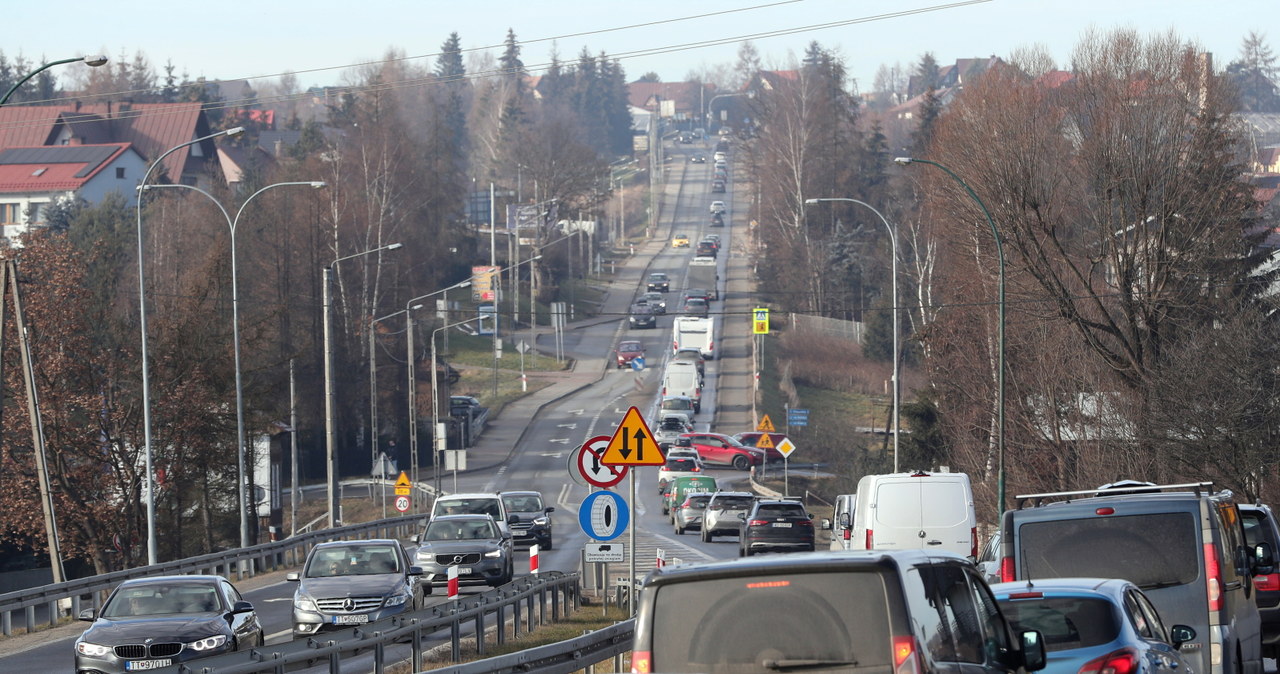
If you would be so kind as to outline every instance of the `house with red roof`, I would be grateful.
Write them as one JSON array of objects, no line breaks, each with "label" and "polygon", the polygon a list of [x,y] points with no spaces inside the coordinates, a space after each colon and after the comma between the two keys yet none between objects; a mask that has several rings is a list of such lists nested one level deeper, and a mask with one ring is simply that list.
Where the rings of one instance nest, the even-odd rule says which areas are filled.
[{"label": "house with red roof", "polygon": [[716,86],[709,83],[687,82],[660,82],[636,81],[628,84],[628,98],[631,106],[644,109],[660,116],[678,121],[697,120],[701,118],[700,112],[716,94]]},{"label": "house with red roof", "polygon": [[97,204],[111,194],[119,194],[128,205],[136,202],[136,187],[147,169],[147,163],[127,142],[110,144],[15,147],[0,149],[0,233],[5,241],[12,241],[32,228],[43,225],[45,211],[50,205],[66,199],[80,198]]}]

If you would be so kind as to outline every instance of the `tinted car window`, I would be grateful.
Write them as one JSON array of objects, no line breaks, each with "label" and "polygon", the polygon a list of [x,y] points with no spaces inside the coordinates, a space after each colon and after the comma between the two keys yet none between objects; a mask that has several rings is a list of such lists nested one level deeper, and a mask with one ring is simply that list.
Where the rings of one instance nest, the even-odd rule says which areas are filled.
[{"label": "tinted car window", "polygon": [[917,637],[930,660],[938,662],[955,660],[954,649],[950,635],[943,623],[942,607],[934,600],[937,581],[935,567],[914,567],[907,570],[905,576],[906,585],[923,587],[923,592],[909,591],[905,593]]},{"label": "tinted car window", "polygon": [[539,495],[531,494],[525,495],[503,495],[502,497],[505,509],[511,512],[533,512],[543,510],[543,502]]},{"label": "tinted car window", "polygon": [[797,517],[806,517],[806,512],[802,506],[798,504],[794,505],[786,504],[763,504],[757,508],[755,512],[757,516],[772,517],[784,516]]},{"label": "tinted car window", "polygon": [[1200,550],[1195,516],[1188,512],[1177,512],[1025,523],[1018,530],[1022,569],[1020,576],[1026,578],[1067,577],[1124,578],[1143,588],[1186,584],[1195,581],[1199,574]]},{"label": "tinted car window", "polygon": [[687,458],[675,458],[666,460],[665,468],[674,471],[691,471],[697,468],[697,463],[695,460]]},{"label": "tinted car window", "polygon": [[983,618],[962,568],[955,566],[941,566],[936,568],[938,590],[943,602],[943,612],[945,625],[952,636],[955,646],[953,659],[960,662],[977,663],[985,662],[982,648],[985,640],[982,626]]},{"label": "tinted car window", "polygon": [[754,501],[753,497],[747,496],[727,496],[714,499],[716,501],[710,506],[714,509],[747,509],[751,507]]},{"label": "tinted car window", "polygon": [[1099,598],[1077,597],[1046,598],[1031,602],[1008,601],[1000,605],[1005,615],[1017,631],[1038,630],[1043,634],[1045,650],[1051,652],[1095,646],[1110,642],[1119,635],[1119,627],[1111,603]]},{"label": "tinted car window", "polygon": [[891,636],[885,583],[880,573],[843,571],[839,573],[800,573],[788,577],[766,576],[717,579],[659,587],[654,599],[653,642],[663,647],[655,650],[652,672],[770,671],[763,662],[827,660],[838,664],[821,670],[891,672]]}]

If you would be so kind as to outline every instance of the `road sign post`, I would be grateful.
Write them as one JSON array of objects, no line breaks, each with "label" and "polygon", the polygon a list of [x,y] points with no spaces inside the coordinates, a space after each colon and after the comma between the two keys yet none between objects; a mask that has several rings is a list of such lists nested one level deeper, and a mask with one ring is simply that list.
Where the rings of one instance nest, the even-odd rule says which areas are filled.
[{"label": "road sign post", "polygon": [[[629,466],[652,465],[664,465],[664,456],[638,409],[633,405],[628,410],[609,442],[608,446],[600,460],[600,464]],[[634,593],[634,586],[636,574],[636,549],[635,530],[633,526],[629,535],[630,540],[628,589],[632,614],[634,616],[637,609]],[[637,500],[636,495],[635,472],[630,470],[630,497],[627,508],[634,507]]]}]

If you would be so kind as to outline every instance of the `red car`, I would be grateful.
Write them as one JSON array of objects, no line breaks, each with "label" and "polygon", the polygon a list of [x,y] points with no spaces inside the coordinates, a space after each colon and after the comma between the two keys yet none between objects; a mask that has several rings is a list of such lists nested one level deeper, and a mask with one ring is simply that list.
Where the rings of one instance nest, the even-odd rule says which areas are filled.
[{"label": "red car", "polygon": [[761,437],[767,435],[772,442],[772,447],[765,449],[767,460],[772,461],[781,461],[785,458],[776,447],[782,440],[787,438],[786,434],[773,432],[769,433],[757,431],[738,433],[732,436],[736,440],[740,443],[752,447],[757,447]]},{"label": "red car", "polygon": [[685,433],[678,437],[675,444],[679,446],[690,446],[698,453],[704,463],[710,464],[727,465],[739,470],[746,470],[753,466],[761,465],[764,461],[764,450],[746,446],[726,435],[717,433]]},{"label": "red car", "polygon": [[620,369],[630,366],[632,360],[645,354],[645,350],[641,342],[637,341],[624,341],[619,343],[615,353],[615,357],[616,367]]}]

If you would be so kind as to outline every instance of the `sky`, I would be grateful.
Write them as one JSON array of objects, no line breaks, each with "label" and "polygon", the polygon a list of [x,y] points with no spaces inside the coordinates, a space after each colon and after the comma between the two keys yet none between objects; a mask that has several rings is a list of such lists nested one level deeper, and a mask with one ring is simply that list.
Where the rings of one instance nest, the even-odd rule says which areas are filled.
[{"label": "sky", "polygon": [[735,62],[739,45],[750,38],[767,68],[785,69],[799,59],[812,40],[841,55],[859,91],[870,91],[879,66],[899,64],[908,70],[928,51],[944,66],[958,58],[1006,56],[1016,48],[1042,44],[1065,68],[1074,45],[1087,29],[1133,28],[1145,34],[1170,30],[1214,53],[1218,69],[1237,57],[1242,38],[1251,30],[1262,32],[1275,51],[1280,54],[1280,15],[1276,0],[769,0],[679,2],[675,1],[492,0],[485,2],[426,0],[367,0],[361,3],[314,0],[190,2],[60,0],[54,13],[43,3],[17,0],[5,4],[5,24],[25,28],[5,31],[0,50],[10,60],[20,55],[35,63],[100,52],[113,59],[143,53],[159,73],[170,60],[179,74],[212,79],[236,79],[296,73],[302,86],[339,84],[351,65],[383,59],[392,48],[429,64],[451,31],[459,33],[464,49],[499,48],[510,27],[522,45],[522,61],[532,69],[547,63],[554,48],[562,60],[573,60],[583,48],[619,57],[630,82],[652,70],[664,81],[681,81],[692,71]]}]

